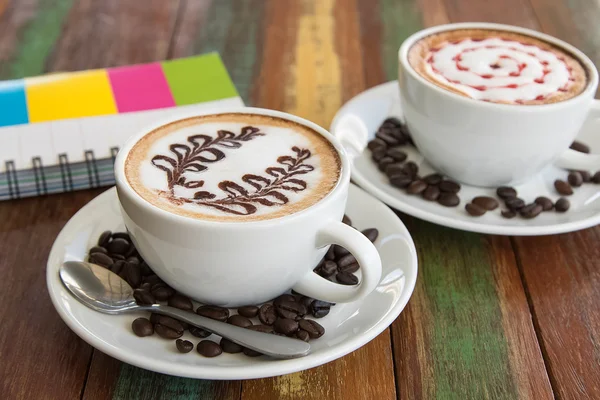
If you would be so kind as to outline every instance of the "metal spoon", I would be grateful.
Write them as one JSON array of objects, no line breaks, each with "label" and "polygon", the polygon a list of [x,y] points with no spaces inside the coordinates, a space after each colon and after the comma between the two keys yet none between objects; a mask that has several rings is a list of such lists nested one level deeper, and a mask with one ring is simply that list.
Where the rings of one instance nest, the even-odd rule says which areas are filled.
[{"label": "metal spoon", "polygon": [[157,304],[140,306],[136,302],[133,296],[133,290],[127,282],[114,273],[103,267],[85,262],[67,261],[59,268],[59,275],[64,285],[79,301],[88,307],[97,311],[108,314],[117,314],[129,312],[147,311],[169,316],[206,330],[228,339],[240,345],[275,358],[294,358],[307,355],[310,349],[310,345],[300,340],[250,330],[229,324],[213,320],[190,312],[167,306]]}]

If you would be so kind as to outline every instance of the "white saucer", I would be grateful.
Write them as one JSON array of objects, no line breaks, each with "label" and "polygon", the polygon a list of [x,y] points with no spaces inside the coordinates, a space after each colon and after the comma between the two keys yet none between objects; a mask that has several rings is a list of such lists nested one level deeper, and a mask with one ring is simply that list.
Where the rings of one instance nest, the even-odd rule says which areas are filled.
[{"label": "white saucer", "polygon": [[[115,188],[110,189],[94,199],[73,216],[60,233],[52,247],[47,266],[47,285],[53,303],[60,316],[74,332],[87,342],[101,351],[127,363],[146,369],[177,376],[208,379],[249,379],[281,375],[318,366],[348,354],[372,340],[395,320],[407,303],[414,289],[417,276],[417,256],[413,241],[406,228],[394,213],[383,204],[355,186],[351,184],[347,212],[358,229],[375,227],[381,232],[376,243],[383,262],[383,271],[381,283],[374,292],[361,302],[337,304],[326,317],[318,320],[327,330],[324,336],[311,342],[312,350],[307,357],[289,360],[276,360],[266,357],[250,358],[240,354],[224,354],[215,358],[205,358],[196,353],[181,354],[176,351],[174,341],[155,336],[140,339],[131,332],[131,322],[136,318],[135,314],[114,316],[102,314],[88,309],[68,293],[59,279],[58,268],[66,260],[83,260],[87,250],[93,245],[103,230],[124,231]],[[183,336],[195,343],[200,340],[187,333]]]},{"label": "white saucer", "polygon": [[[463,230],[483,233],[509,235],[541,235],[563,233],[587,228],[600,223],[600,185],[587,184],[575,189],[574,195],[567,197],[572,205],[567,213],[544,212],[536,218],[528,220],[517,217],[510,219],[503,218],[498,209],[481,217],[471,217],[465,210],[465,204],[475,196],[484,195],[495,197],[494,189],[480,188],[463,184],[460,192],[461,204],[453,208],[444,207],[436,203],[423,200],[420,196],[408,195],[405,191],[392,187],[385,176],[371,159],[369,150],[364,150],[368,141],[373,138],[380,124],[388,117],[392,116],[404,119],[400,107],[398,81],[393,81],[372,88],[358,95],[345,104],[336,115],[329,130],[340,139],[350,154],[354,154],[352,169],[352,180],[363,188],[390,206],[415,217],[441,225]],[[554,179],[567,179],[567,172],[551,165],[531,181],[516,187],[520,197],[530,203],[538,196],[546,196],[554,200],[560,197],[556,192],[553,185]],[[578,138],[591,147],[593,153],[600,153],[600,120],[588,120]],[[423,158],[416,149],[406,145],[403,149],[409,155],[409,159],[417,163],[421,176],[435,171]]]}]

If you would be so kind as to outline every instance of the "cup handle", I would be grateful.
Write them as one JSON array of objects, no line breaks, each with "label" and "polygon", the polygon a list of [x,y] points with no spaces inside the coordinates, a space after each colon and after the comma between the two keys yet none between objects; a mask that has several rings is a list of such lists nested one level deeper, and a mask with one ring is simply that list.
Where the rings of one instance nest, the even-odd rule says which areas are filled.
[{"label": "cup handle", "polygon": [[[588,154],[579,152],[568,148],[555,162],[555,165],[561,168],[572,170],[583,170],[595,172],[595,171],[600,170],[600,154]],[[587,118],[590,119],[600,119],[600,100],[594,100],[591,109]]]},{"label": "cup handle", "polygon": [[345,248],[353,254],[361,268],[362,277],[360,283],[354,286],[348,286],[337,284],[326,279],[311,271],[298,283],[293,287],[294,291],[310,297],[334,303],[343,303],[358,300],[370,294],[376,287],[381,279],[382,269],[380,256],[375,246],[359,231],[341,222],[337,221],[320,230],[317,235],[317,246],[321,247],[331,244],[337,244]]}]

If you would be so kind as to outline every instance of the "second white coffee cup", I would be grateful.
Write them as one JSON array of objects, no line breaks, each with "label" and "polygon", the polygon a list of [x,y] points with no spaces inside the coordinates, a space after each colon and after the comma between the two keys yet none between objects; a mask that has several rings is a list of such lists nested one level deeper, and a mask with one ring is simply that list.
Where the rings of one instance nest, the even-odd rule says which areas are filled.
[{"label": "second white coffee cup", "polygon": [[[341,222],[346,204],[350,179],[350,165],[343,148],[331,134],[314,123],[292,115],[275,111],[255,108],[217,110],[211,114],[246,114],[272,116],[304,125],[324,136],[337,150],[342,164],[339,181],[333,190],[317,203],[301,211],[279,218],[245,222],[223,222],[197,219],[174,214],[151,204],[138,195],[126,179],[125,163],[131,147],[153,129],[148,129],[133,136],[120,151],[115,164],[117,188],[125,224],[140,254],[158,276],[178,291],[203,303],[232,307],[250,304],[259,304],[275,297],[291,288],[304,295],[331,302],[347,302],[361,299],[375,289],[381,277],[381,261],[375,246],[358,231]],[[338,244],[349,250],[361,265],[361,282],[355,286],[343,286],[324,279],[312,271],[331,244]]]},{"label": "second white coffee cup", "polygon": [[[433,27],[416,33],[408,38],[401,46],[399,52],[399,80],[401,91],[401,105],[408,127],[419,150],[428,161],[441,172],[461,182],[478,186],[493,187],[524,182],[541,171],[548,164],[555,162],[561,167],[578,170],[600,170],[600,156],[577,153],[569,148],[587,118],[600,119],[600,102],[593,99],[598,85],[598,73],[592,61],[576,48],[551,36],[527,29],[505,25],[486,23],[459,23]],[[419,40],[433,34],[460,29],[483,29],[512,32],[543,40],[567,51],[582,63],[588,73],[588,85],[582,93],[570,99],[551,104],[535,105],[498,104],[471,99],[444,89],[428,81],[413,69],[408,60],[409,49]]]}]

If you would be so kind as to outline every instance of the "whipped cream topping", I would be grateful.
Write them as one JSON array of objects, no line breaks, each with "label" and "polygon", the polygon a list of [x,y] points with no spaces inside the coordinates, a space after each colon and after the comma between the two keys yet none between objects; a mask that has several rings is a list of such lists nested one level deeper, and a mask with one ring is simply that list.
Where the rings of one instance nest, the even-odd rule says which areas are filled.
[{"label": "whipped cream topping", "polygon": [[562,56],[536,46],[497,37],[483,39],[466,39],[454,42],[447,42],[436,48],[431,48],[426,58],[425,71],[431,78],[472,98],[479,100],[498,102],[517,103],[534,100],[542,101],[554,93],[568,91],[572,80],[570,68]]}]

